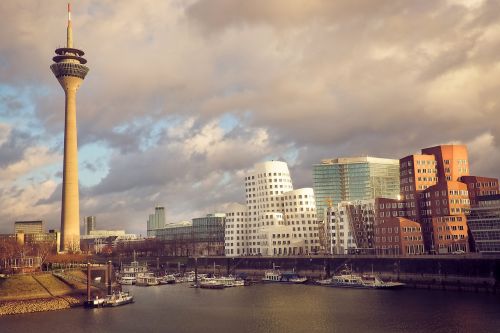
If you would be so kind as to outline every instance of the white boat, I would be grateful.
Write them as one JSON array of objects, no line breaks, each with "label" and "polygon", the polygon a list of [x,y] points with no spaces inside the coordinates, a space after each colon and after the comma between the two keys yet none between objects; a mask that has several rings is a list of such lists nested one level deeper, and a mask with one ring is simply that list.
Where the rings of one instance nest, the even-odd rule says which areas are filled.
[{"label": "white boat", "polygon": [[104,301],[104,306],[107,307],[114,307],[123,305],[128,304],[133,302],[133,296],[128,293],[130,292],[125,292],[121,291],[108,296],[107,297],[105,303]]},{"label": "white boat", "polygon": [[385,282],[383,281],[373,274],[369,275],[362,275],[355,273],[347,266],[337,274],[328,279],[320,280],[316,281],[317,284],[324,286],[333,287],[350,288],[373,289],[395,289],[403,287],[405,283],[393,282]]},{"label": "white boat", "polygon": [[211,279],[203,279],[198,283],[198,287],[200,288],[209,289],[224,289],[225,287],[226,286],[222,283],[218,281]]},{"label": "white boat", "polygon": [[159,283],[162,284],[172,284],[176,283],[176,279],[174,275],[170,274],[171,275],[166,275],[160,278],[159,279]]},{"label": "white boat", "polygon": [[222,284],[225,287],[234,287],[245,286],[245,282],[241,279],[236,278],[230,275],[230,276],[225,277],[223,276],[219,277],[205,278],[202,280],[212,280]]},{"label": "white boat", "polygon": [[105,302],[106,298],[99,298],[97,295],[95,298],[90,300],[91,301],[85,301],[84,306],[88,308],[94,308],[103,307]]},{"label": "white boat", "polygon": [[284,283],[297,284],[301,284],[307,282],[307,278],[303,277],[300,277],[297,273],[293,272],[287,272],[281,273],[279,269],[274,269],[270,270],[266,270],[264,277],[262,279],[263,282]]},{"label": "white boat", "polygon": [[95,297],[96,298],[85,302],[85,307],[89,308],[110,307],[114,307],[127,304],[133,302],[133,296],[128,292],[119,291],[121,292],[114,293],[103,298]]},{"label": "white boat", "polygon": [[[195,280],[196,275],[195,272],[192,271],[190,272],[185,273],[185,280],[188,282],[194,282]],[[197,274],[198,281],[199,280],[207,277],[207,274]]]},{"label": "white boat", "polygon": [[128,276],[123,276],[125,277],[121,277],[118,281],[119,284],[124,285],[132,285],[136,283],[136,277]]},{"label": "white boat", "polygon": [[143,274],[138,274],[136,282],[137,287],[138,286],[151,286],[158,285],[159,283],[158,278],[153,275],[155,274],[151,273],[141,273]]}]

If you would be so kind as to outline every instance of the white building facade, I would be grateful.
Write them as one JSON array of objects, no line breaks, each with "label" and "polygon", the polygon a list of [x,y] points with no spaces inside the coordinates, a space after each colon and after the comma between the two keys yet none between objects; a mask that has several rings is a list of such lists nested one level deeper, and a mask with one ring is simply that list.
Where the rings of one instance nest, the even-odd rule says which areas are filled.
[{"label": "white building facade", "polygon": [[340,255],[354,253],[360,249],[366,250],[373,247],[373,234],[375,218],[375,200],[357,200],[353,201],[343,201],[337,204],[332,204],[326,211],[326,216],[327,222],[326,224],[329,248],[329,253]]},{"label": "white building facade", "polygon": [[[251,255],[294,255],[307,254],[318,251],[319,247],[318,229],[314,191],[310,188],[294,190],[288,167],[285,162],[277,161],[270,161],[256,164],[253,170],[245,176],[246,211],[239,207],[240,221],[226,221],[226,256]],[[226,217],[238,219],[238,215],[231,215],[235,212],[228,212]],[[241,222],[241,213],[246,213]]]}]

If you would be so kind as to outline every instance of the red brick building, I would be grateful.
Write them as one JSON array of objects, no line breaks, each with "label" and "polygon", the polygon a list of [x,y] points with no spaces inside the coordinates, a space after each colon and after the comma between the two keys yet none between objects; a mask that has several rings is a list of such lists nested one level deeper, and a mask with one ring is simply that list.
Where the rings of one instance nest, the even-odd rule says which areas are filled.
[{"label": "red brick building", "polygon": [[406,213],[407,203],[401,200],[388,199],[384,198],[379,198],[375,200],[375,211],[376,213],[374,231],[374,245],[376,254],[387,255],[413,255],[424,254],[425,250],[422,229],[420,224],[404,217]]},{"label": "red brick building", "polygon": [[[421,193],[421,223],[424,229],[429,232],[424,232],[424,236],[426,247],[431,253],[446,253],[458,250],[468,251],[467,221],[466,216],[470,210],[470,202],[466,184],[456,181],[443,181],[427,189]],[[449,234],[449,231],[456,231],[456,237]],[[440,235],[446,237],[437,237],[438,233]]]}]

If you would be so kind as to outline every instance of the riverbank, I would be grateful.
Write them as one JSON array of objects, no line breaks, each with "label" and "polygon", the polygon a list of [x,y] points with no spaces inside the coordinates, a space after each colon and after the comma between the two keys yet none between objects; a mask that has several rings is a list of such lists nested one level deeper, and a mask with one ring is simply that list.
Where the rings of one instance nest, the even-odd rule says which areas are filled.
[{"label": "riverbank", "polygon": [[69,274],[65,275],[58,274],[57,276],[51,273],[41,273],[26,275],[15,275],[0,279],[0,316],[3,315],[27,313],[60,310],[82,305],[85,299],[86,291],[86,286],[83,280],[78,281],[78,278],[85,277],[82,271],[74,271]]},{"label": "riverbank", "polygon": [[83,297],[78,295],[72,296],[67,296],[61,296],[46,298],[20,300],[0,301],[0,315],[8,315],[49,311],[68,309],[72,307],[83,305]]}]

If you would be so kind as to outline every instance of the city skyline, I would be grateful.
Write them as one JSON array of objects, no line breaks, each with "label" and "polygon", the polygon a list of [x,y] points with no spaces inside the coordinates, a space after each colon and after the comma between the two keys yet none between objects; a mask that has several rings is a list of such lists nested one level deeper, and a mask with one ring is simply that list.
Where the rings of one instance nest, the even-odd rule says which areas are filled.
[{"label": "city skyline", "polygon": [[[86,57],[92,64],[92,73],[79,93],[78,108],[81,199],[80,216],[96,215],[102,229],[124,229],[144,234],[147,216],[157,203],[165,207],[167,223],[184,220],[221,209],[227,203],[244,201],[241,182],[250,165],[275,158],[288,162],[296,187],[312,187],[312,166],[322,159],[364,155],[399,159],[426,147],[454,142],[468,145],[471,174],[499,178],[500,149],[497,142],[500,135],[498,81],[498,5],[492,1],[426,1],[405,4],[395,1],[352,2],[306,1],[252,1],[203,0],[183,3],[151,1],[145,3],[101,1],[98,5],[88,0],[72,4],[77,16],[75,47],[86,50]],[[59,227],[64,117],[61,107],[61,90],[48,69],[53,49],[64,41],[65,0],[42,5],[35,1],[1,1],[0,11],[9,14],[0,23],[0,232],[11,232],[14,221],[26,219],[45,220],[49,229]]]}]

